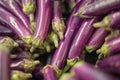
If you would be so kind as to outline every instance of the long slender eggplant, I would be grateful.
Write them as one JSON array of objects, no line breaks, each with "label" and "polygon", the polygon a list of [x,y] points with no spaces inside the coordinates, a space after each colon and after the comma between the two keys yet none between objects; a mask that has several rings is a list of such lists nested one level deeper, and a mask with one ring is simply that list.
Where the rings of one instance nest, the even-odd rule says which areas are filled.
[{"label": "long slender eggplant", "polygon": [[23,12],[21,8],[16,2],[15,0],[0,0],[0,5],[10,12],[21,20],[21,23],[23,23],[25,27],[29,30],[30,30],[30,22],[28,18]]},{"label": "long slender eggplant", "polygon": [[36,60],[35,61],[33,60],[25,59],[22,59],[13,61],[12,60],[11,67],[12,70],[17,70],[25,72],[32,72],[35,68],[40,62]]},{"label": "long slender eggplant", "polygon": [[31,28],[34,32],[35,26],[34,13],[35,13],[36,7],[36,0],[21,0],[23,8],[23,12],[29,17],[31,25]]},{"label": "long slender eggplant", "polygon": [[53,67],[50,65],[46,65],[42,70],[44,80],[57,80],[56,72],[55,72]]},{"label": "long slender eggplant", "polygon": [[11,80],[27,80],[31,78],[32,78],[32,74],[28,73],[25,73],[21,71],[13,70],[11,73]]},{"label": "long slender eggplant", "polygon": [[116,11],[111,13],[104,17],[105,18],[101,21],[93,24],[95,28],[96,27],[103,27],[107,29],[107,30],[116,29],[120,29],[120,22],[119,24],[120,18],[120,10],[118,10]]},{"label": "long slender eggplant", "polygon": [[63,67],[67,56],[68,50],[70,46],[72,40],[73,34],[74,36],[75,31],[77,31],[81,24],[83,20],[84,19],[79,18],[74,16],[74,14],[78,9],[80,7],[84,5],[84,3],[89,2],[86,0],[79,2],[73,10],[70,16],[69,17],[68,21],[67,22],[67,30],[66,31],[64,40],[61,40],[60,43],[59,47],[56,49],[50,64],[53,66],[55,67],[53,68],[58,69],[55,71],[59,70],[58,71],[62,69]]},{"label": "long slender eggplant", "polygon": [[99,28],[96,30],[95,31],[90,39],[87,44],[86,47],[87,52],[91,53],[92,52],[98,49],[99,47],[100,49],[100,47],[104,42],[107,35],[108,37],[109,31],[107,31],[103,28]]},{"label": "long slender eggplant", "polygon": [[12,30],[8,28],[9,27],[0,23],[0,36],[8,36],[12,37],[16,35],[12,32]]},{"label": "long slender eggplant", "polygon": [[67,3],[69,8],[69,12],[71,12],[74,8],[76,5],[76,4],[75,0],[66,0]]},{"label": "long slender eggplant", "polygon": [[92,34],[94,30],[94,27],[92,26],[94,22],[95,22],[100,18],[94,18],[92,19],[85,19],[81,26],[76,34],[75,38],[74,38],[69,51],[68,54],[67,60],[67,64],[70,65],[76,63],[76,62],[79,58],[79,57],[81,54],[84,48],[84,47]]},{"label": "long slender eggplant", "polygon": [[59,0],[53,2],[54,7],[53,5],[53,13],[52,24],[52,28],[58,35],[61,40],[64,38],[65,26],[65,24],[63,20],[62,13],[62,6],[61,1],[57,1]]},{"label": "long slender eggplant", "polygon": [[120,48],[119,50],[120,44],[120,35],[116,37],[109,40],[105,42],[99,50],[97,50],[97,53],[99,53],[103,54],[103,57],[106,57],[114,54],[118,52],[120,52]]},{"label": "long slender eggplant", "polygon": [[[118,79],[106,73],[94,68],[94,66],[87,63],[81,61],[81,62],[76,63],[72,69],[71,68],[71,72],[73,72],[73,74],[77,77],[78,77],[79,80],[118,80]],[[87,76],[87,77],[86,78],[86,76]]]},{"label": "long slender eggplant", "polygon": [[[10,53],[12,49],[16,46],[17,46],[15,42],[10,38],[6,37],[2,37],[4,38],[0,39],[0,79],[3,80],[10,80],[10,72],[11,74],[10,65],[10,61],[11,63],[10,58]],[[3,63],[3,61],[4,61],[4,62]]]},{"label": "long slender eggplant", "polygon": [[115,9],[119,9],[120,7],[120,0],[97,0],[97,1],[93,3],[88,5],[89,6],[85,6],[80,10],[76,13],[76,15],[83,16],[95,16],[102,15],[110,11]]},{"label": "long slender eggplant", "polygon": [[32,36],[30,32],[29,33],[29,29],[28,31],[27,28],[23,25],[19,19],[5,9],[1,6],[0,7],[0,21],[8,25],[10,29],[11,28],[23,41],[24,39],[25,43],[31,43],[32,41]]},{"label": "long slender eggplant", "polygon": [[112,56],[98,62],[97,61],[96,67],[108,72],[110,72],[120,74],[120,68],[119,70],[120,64],[120,54],[119,54]]},{"label": "long slender eggplant", "polygon": [[31,49],[31,52],[35,50],[34,49],[43,43],[46,38],[49,28],[50,24],[51,16],[52,2],[51,0],[37,0],[37,5],[38,7],[37,14],[36,27],[34,37],[33,44],[32,42],[33,45]]}]

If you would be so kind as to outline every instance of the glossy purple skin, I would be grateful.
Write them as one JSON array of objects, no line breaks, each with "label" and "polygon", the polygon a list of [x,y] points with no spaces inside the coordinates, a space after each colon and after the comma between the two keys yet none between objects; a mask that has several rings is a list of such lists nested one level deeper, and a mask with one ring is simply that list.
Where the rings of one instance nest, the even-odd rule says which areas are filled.
[{"label": "glossy purple skin", "polygon": [[78,8],[82,6],[86,1],[85,0],[82,2],[78,3],[78,5],[76,5],[76,6],[73,10],[70,16],[69,15],[69,19],[68,19],[66,27],[67,27],[65,35],[64,40],[61,40],[60,43],[59,47],[56,49],[50,64],[53,66],[56,66],[60,69],[62,69],[64,65],[66,59],[67,53],[71,43],[72,39],[73,36],[75,31],[80,27],[81,23],[81,22],[84,20],[74,16],[74,14],[78,9]]},{"label": "glossy purple skin", "polygon": [[112,72],[115,73],[120,74],[120,54],[118,54],[113,56],[112,56],[100,61],[96,64],[97,66],[97,68],[99,68],[103,70],[108,72]]},{"label": "glossy purple skin", "polygon": [[97,1],[91,4],[86,7],[85,7],[84,11],[80,12],[83,14],[81,15],[94,16],[103,15],[103,14],[112,10],[120,8],[120,0],[97,0]]},{"label": "glossy purple skin", "polygon": [[97,28],[88,42],[86,46],[89,47],[95,47],[91,49],[93,50],[91,51],[98,50],[96,49],[100,48],[100,46],[104,43],[105,39],[105,37],[110,33],[103,28],[98,28],[98,30]]},{"label": "glossy purple skin", "polygon": [[31,35],[31,34],[27,29],[21,22],[19,19],[5,9],[1,6],[0,7],[0,13],[1,17],[0,15],[0,21],[4,22],[4,23],[9,25],[10,29],[12,29],[18,36],[22,38],[23,37],[30,37]]},{"label": "glossy purple skin", "polygon": [[81,1],[82,0],[75,0],[76,2],[77,3]]},{"label": "glossy purple skin", "polygon": [[105,44],[109,47],[107,49],[109,50],[108,53],[105,53],[109,56],[112,55],[118,52],[120,52],[120,48],[119,50],[120,46],[120,36],[116,36],[118,37],[112,38],[112,39],[105,42],[104,44]]},{"label": "glossy purple skin", "polygon": [[0,36],[8,36],[12,37],[16,35],[12,32],[13,31],[9,29],[8,26],[1,24],[0,25]]},{"label": "glossy purple skin", "polygon": [[66,58],[71,59],[78,58],[82,52],[84,48],[84,47],[92,34],[94,30],[94,27],[91,25],[98,20],[98,18],[94,18],[92,19],[85,19],[81,25],[81,26],[76,34],[75,38],[74,38],[69,51],[68,53],[68,57]]},{"label": "glossy purple skin", "polygon": [[10,65],[11,69],[12,70],[17,70],[25,72],[24,63],[25,63],[25,59],[19,59],[11,62],[11,67]]},{"label": "glossy purple skin", "polygon": [[48,65],[44,67],[43,70],[43,76],[44,80],[57,80],[56,73],[53,68],[52,66]]},{"label": "glossy purple skin", "polygon": [[16,4],[18,3],[14,0],[0,0],[0,5],[2,6],[7,10],[17,17],[21,20],[21,23],[23,23],[25,27],[29,30],[30,30],[30,22],[28,17],[23,13],[22,9],[19,4]]},{"label": "glossy purple skin", "polygon": [[10,80],[10,57],[9,53],[3,52],[5,51],[0,51],[0,80]]},{"label": "glossy purple skin", "polygon": [[120,21],[119,23],[120,19],[120,10],[119,10],[117,11],[116,11],[112,13],[105,17],[109,18],[108,19],[109,22],[110,20],[109,24],[110,28],[115,29],[116,28],[120,29]]},{"label": "glossy purple skin", "polygon": [[119,80],[110,75],[106,73],[94,68],[94,66],[87,63],[81,62],[79,63],[77,63],[72,69],[72,70],[75,74],[74,75],[80,79],[78,80]]},{"label": "glossy purple skin", "polygon": [[52,2],[51,0],[37,0],[37,9],[38,7],[37,14],[36,27],[34,35],[34,39],[38,39],[37,38],[41,40],[39,41],[43,42],[45,39],[47,35],[50,25],[51,16]]},{"label": "glossy purple skin", "polygon": [[39,67],[36,67],[32,73],[33,77],[36,79],[40,79],[41,77],[42,75],[43,77],[42,71],[43,67],[41,66],[37,66]]}]

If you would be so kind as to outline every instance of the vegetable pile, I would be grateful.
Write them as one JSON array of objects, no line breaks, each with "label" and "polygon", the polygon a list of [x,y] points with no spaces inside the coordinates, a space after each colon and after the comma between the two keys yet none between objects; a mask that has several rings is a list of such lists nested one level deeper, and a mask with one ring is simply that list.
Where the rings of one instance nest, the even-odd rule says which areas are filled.
[{"label": "vegetable pile", "polygon": [[0,80],[120,80],[120,22],[120,0],[0,0]]}]

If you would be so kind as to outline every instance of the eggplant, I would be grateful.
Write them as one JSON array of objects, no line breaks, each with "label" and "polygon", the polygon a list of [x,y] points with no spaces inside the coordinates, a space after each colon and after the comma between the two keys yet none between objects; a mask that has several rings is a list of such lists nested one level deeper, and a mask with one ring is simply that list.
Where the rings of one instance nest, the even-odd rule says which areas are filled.
[{"label": "eggplant", "polygon": [[0,7],[0,13],[1,17],[0,15],[0,21],[6,25],[8,25],[10,29],[14,31],[15,34],[16,32],[16,35],[20,37],[24,42],[25,40],[25,43],[31,43],[32,41],[32,36],[29,30],[21,23],[20,19],[19,19],[5,9],[1,6]]},{"label": "eggplant", "polygon": [[51,16],[52,6],[52,1],[50,0],[37,0],[37,9],[38,7],[37,12],[36,26],[35,30],[33,44],[32,42],[33,45],[31,49],[31,52],[33,52],[36,47],[41,46],[41,44],[45,41],[50,25]]},{"label": "eggplant", "polygon": [[88,42],[86,46],[86,51],[90,53],[96,50],[101,47],[101,46],[105,41],[106,35],[107,37],[110,32],[105,30],[104,28],[98,28],[98,30],[97,28]]},{"label": "eggplant", "polygon": [[16,35],[11,31],[13,30],[9,29],[7,25],[4,25],[0,23],[0,35],[3,36],[7,36],[12,37]]},{"label": "eggplant", "polygon": [[113,38],[105,42],[99,50],[97,50],[97,53],[101,53],[103,56],[104,57],[110,56],[118,52],[120,52],[119,48],[120,42],[120,35],[118,36]]},{"label": "eggplant", "polygon": [[31,26],[31,29],[34,33],[35,27],[35,25],[34,14],[36,10],[36,0],[21,0],[22,5],[22,9],[25,14],[29,17]]},{"label": "eggplant", "polygon": [[[118,80],[118,79],[109,74],[106,73],[101,71],[98,69],[94,68],[94,66],[90,64],[86,63],[82,61],[77,63],[76,63],[71,70],[71,73],[75,74],[73,75],[75,76],[80,80]],[[86,78],[86,76],[87,76],[87,77]]]},{"label": "eggplant", "polygon": [[62,75],[59,80],[80,80],[75,76],[73,75],[75,74],[69,73],[66,73],[62,74]]},{"label": "eggplant", "polygon": [[0,5],[6,9],[8,11],[18,18],[20,19],[21,23],[23,23],[26,28],[30,31],[30,22],[28,18],[23,12],[19,4],[17,4],[16,0],[0,0]]},{"label": "eggplant", "polygon": [[21,71],[13,70],[11,73],[11,80],[27,80],[31,78],[32,78],[32,74],[28,73],[25,73]]},{"label": "eggplant", "polygon": [[110,57],[103,59],[105,60],[100,60],[98,63],[97,61],[96,68],[98,68],[104,71],[113,73],[120,74],[120,68],[119,70],[120,64],[119,66],[120,62],[120,54],[115,54],[117,55],[111,56]]},{"label": "eggplant", "polygon": [[86,17],[89,16],[90,18],[90,16],[94,17],[92,16],[97,16],[102,15],[108,12],[113,10],[118,9],[120,8],[120,0],[97,0],[97,1],[93,3],[88,5],[89,6],[82,6],[84,7],[75,14],[78,15],[82,17],[83,15],[83,17],[86,16]]},{"label": "eggplant", "polygon": [[79,1],[82,1],[80,0],[75,0],[77,4]]},{"label": "eggplant", "polygon": [[25,72],[32,72],[35,68],[40,62],[37,60],[33,61],[35,60],[25,59],[19,59],[21,60],[17,59],[19,60],[12,61],[10,68],[11,66],[11,70],[17,70]]},{"label": "eggplant", "polygon": [[62,5],[61,1],[60,1],[56,0],[58,1],[53,1],[53,12],[52,23],[52,27],[53,31],[55,31],[58,35],[60,39],[60,40],[64,39],[65,26],[66,28],[64,21],[63,22],[62,11]]},{"label": "eggplant", "polygon": [[56,73],[51,65],[46,65],[42,70],[44,80],[57,80],[57,78]]},{"label": "eggplant", "polygon": [[57,72],[58,69],[58,71],[62,69],[64,65],[67,55],[68,50],[70,46],[72,39],[73,36],[75,32],[79,27],[80,26],[82,21],[84,20],[80,18],[74,16],[74,14],[78,9],[80,7],[83,5],[84,5],[84,3],[88,2],[86,1],[81,1],[83,2],[79,2],[78,5],[76,5],[71,14],[69,17],[69,19],[68,19],[66,27],[67,27],[65,34],[65,36],[64,40],[61,40],[60,43],[59,47],[56,49],[53,56],[50,65],[51,63],[52,67],[53,65]]},{"label": "eggplant", "polygon": [[76,34],[75,38],[74,38],[69,51],[68,53],[67,60],[67,65],[71,65],[75,63],[77,63],[75,62],[79,60],[79,56],[80,56],[84,48],[87,43],[87,42],[91,36],[94,31],[94,27],[92,26],[94,22],[97,22],[95,21],[99,20],[98,16],[97,18],[89,19],[85,19],[81,25],[77,33]]},{"label": "eggplant", "polygon": [[43,76],[42,71],[43,67],[41,66],[37,66],[39,67],[36,67],[32,73],[32,74],[35,79],[39,79]]},{"label": "eggplant", "polygon": [[[0,49],[0,79],[3,80],[10,80],[10,71],[11,73],[10,68],[10,64],[11,60],[10,62],[10,57],[9,53],[8,53],[4,51],[1,51]],[[3,61],[4,61],[4,62],[3,63]]]},{"label": "eggplant", "polygon": [[120,18],[120,10],[119,10],[112,12],[106,16],[105,16],[103,20],[99,22],[93,24],[94,27],[103,27],[107,30],[116,29],[120,29],[120,22],[119,24]]},{"label": "eggplant", "polygon": [[[10,65],[11,62],[10,57],[10,53],[13,48],[17,46],[18,46],[17,43],[14,42],[11,38],[7,37],[1,37],[0,42],[0,79],[3,80],[10,80],[10,72],[11,74]],[[4,61],[4,62],[3,63],[3,61]]]}]

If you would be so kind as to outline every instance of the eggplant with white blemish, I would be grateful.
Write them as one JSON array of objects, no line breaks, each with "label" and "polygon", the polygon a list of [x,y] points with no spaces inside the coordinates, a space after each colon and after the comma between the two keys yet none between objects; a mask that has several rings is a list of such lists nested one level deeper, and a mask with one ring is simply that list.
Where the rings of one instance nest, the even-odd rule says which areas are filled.
[{"label": "eggplant with white blemish", "polygon": [[19,19],[5,9],[1,6],[0,7],[0,21],[4,23],[9,26],[9,27],[13,32],[14,30],[14,33],[18,36],[24,41],[26,42],[24,43],[31,43],[32,41],[32,36],[29,30],[25,27],[23,23],[21,23],[20,19]]}]

